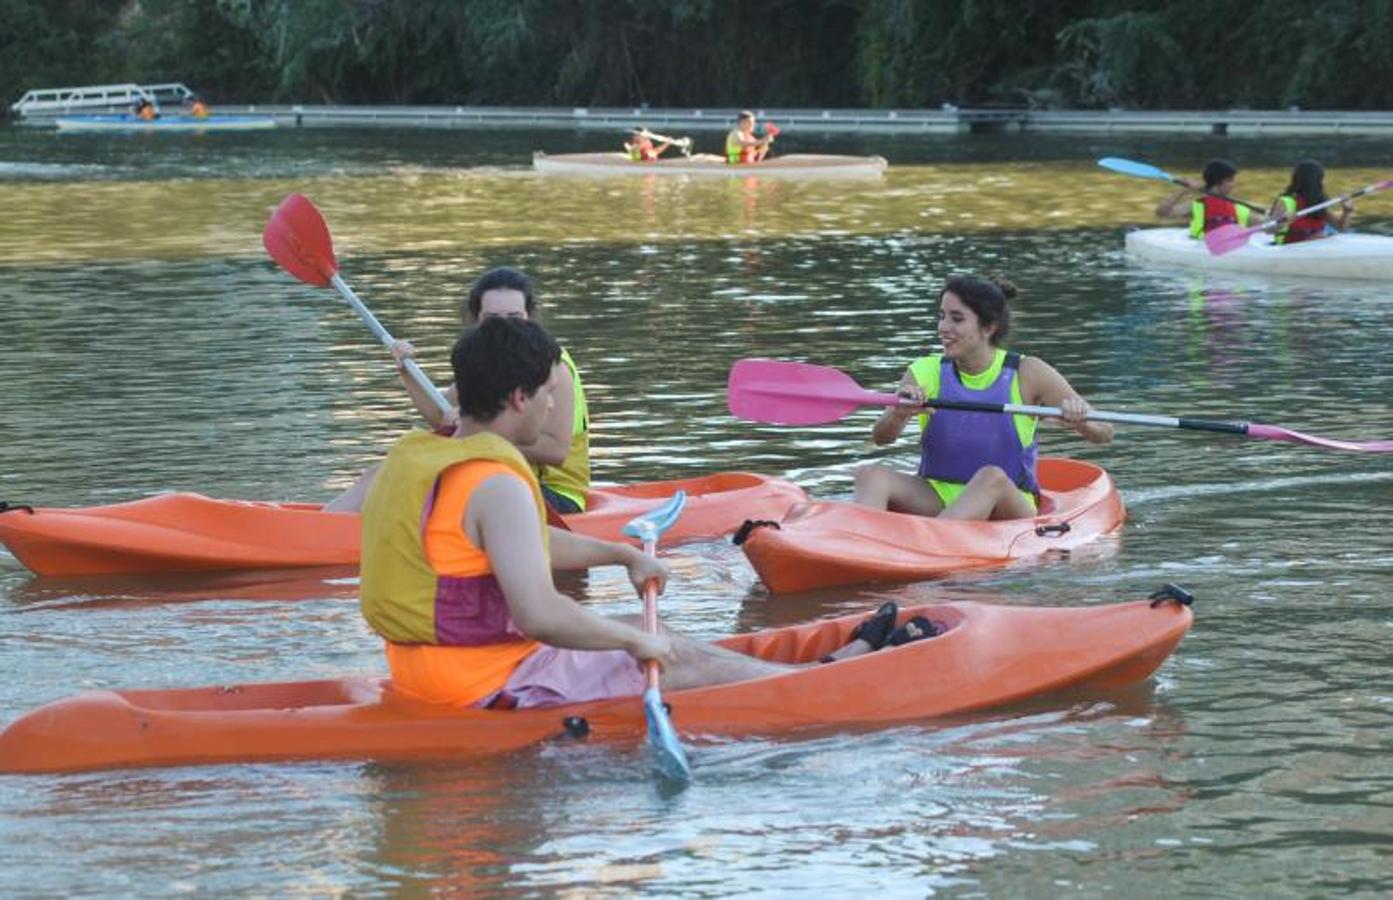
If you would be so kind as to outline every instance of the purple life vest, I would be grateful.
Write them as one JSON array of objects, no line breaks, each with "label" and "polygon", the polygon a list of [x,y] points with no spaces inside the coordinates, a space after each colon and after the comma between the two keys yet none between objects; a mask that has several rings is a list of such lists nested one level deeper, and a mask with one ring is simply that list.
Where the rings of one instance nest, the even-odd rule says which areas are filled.
[{"label": "purple life vest", "polygon": [[[1019,489],[1039,496],[1039,487],[1036,475],[1038,440],[1023,448],[1012,415],[937,408],[930,417],[921,439],[921,456],[918,472],[919,477],[966,484],[981,467],[995,465],[1002,469]],[[1019,353],[1007,353],[997,380],[984,390],[973,390],[962,384],[955,364],[946,358],[940,361],[939,393],[933,399],[1004,404],[1012,403],[1012,385],[1018,375]]]}]

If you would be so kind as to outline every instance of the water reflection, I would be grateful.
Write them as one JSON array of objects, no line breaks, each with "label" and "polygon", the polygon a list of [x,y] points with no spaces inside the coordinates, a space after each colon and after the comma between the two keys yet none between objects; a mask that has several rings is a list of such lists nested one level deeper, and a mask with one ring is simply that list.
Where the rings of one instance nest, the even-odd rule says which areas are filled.
[{"label": "water reflection", "polygon": [[[289,189],[307,189],[327,215],[346,277],[394,333],[414,340],[427,371],[444,381],[462,294],[478,271],[505,262],[535,274],[550,325],[577,358],[591,398],[596,479],[618,483],[737,468],[790,476],[819,496],[846,496],[875,412],[816,429],[771,428],[733,420],[723,397],[730,362],[750,356],[804,359],[843,368],[867,386],[891,385],[931,338],[935,289],[951,271],[1001,272],[1021,284],[1017,348],[1050,359],[1099,408],[1259,420],[1331,436],[1393,436],[1393,371],[1385,346],[1393,309],[1380,285],[1219,282],[1133,264],[1121,253],[1124,222],[1148,223],[1156,187],[1096,171],[1095,155],[1142,156],[1186,172],[1215,151],[1242,157],[1256,195],[1285,177],[1296,142],[1173,142],[1123,137],[987,142],[885,140],[894,167],[879,184],[543,180],[518,166],[535,141],[559,152],[589,136],[307,133],[195,144],[67,141],[9,128],[0,131],[0,332],[0,500],[83,506],[182,488],[230,498],[325,500],[413,422],[390,361],[335,296],[296,284],[262,256],[258,234],[269,210]],[[1130,428],[1103,449],[1048,431],[1044,450],[1103,464],[1118,482],[1131,516],[1123,533],[1067,557],[925,583],[768,598],[736,547],[712,543],[673,550],[676,576],[661,608],[675,627],[704,637],[946,597],[1041,605],[1113,603],[1178,579],[1200,597],[1194,631],[1141,697],[1076,698],[989,716],[884,731],[701,743],[696,786],[673,804],[652,791],[639,747],[554,746],[481,767],[306,765],[8,780],[0,794],[0,893],[294,892],[409,893],[458,883],[537,893],[769,891],[1025,894],[1041,890],[1212,892],[1214,884],[1257,884],[1281,870],[1291,893],[1322,896],[1338,883],[1373,893],[1385,874],[1388,692],[1383,688],[1393,559],[1387,538],[1393,477],[1384,458],[1160,429]],[[75,690],[382,674],[381,649],[352,603],[350,582],[46,585],[1,556],[0,721]],[[620,573],[601,571],[566,586],[603,613],[634,613],[639,604]],[[1340,183],[1368,182],[1387,147],[1343,139],[1330,155]],[[13,174],[30,163],[83,169]],[[1384,228],[1371,201],[1360,227]],[[913,447],[887,451],[908,469]]]}]

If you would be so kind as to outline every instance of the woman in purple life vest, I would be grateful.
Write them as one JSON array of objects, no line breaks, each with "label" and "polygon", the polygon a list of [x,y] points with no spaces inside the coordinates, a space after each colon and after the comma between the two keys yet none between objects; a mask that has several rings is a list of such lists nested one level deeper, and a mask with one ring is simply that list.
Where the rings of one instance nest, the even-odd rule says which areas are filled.
[{"label": "woman in purple life vest", "polygon": [[855,502],[870,507],[927,516],[977,520],[1027,518],[1037,515],[1039,491],[1036,473],[1038,419],[1027,416],[921,407],[926,399],[962,400],[1001,404],[1054,406],[1061,409],[1063,422],[1092,443],[1110,443],[1115,431],[1109,423],[1088,421],[1089,404],[1071,387],[1067,380],[1043,360],[1004,350],[1010,326],[1009,299],[1018,293],[1011,283],[958,274],[949,278],[940,295],[937,333],[943,350],[913,361],[897,389],[907,405],[888,408],[875,424],[871,437],[878,446],[896,441],[911,418],[919,417],[921,460],[915,475],[873,463],[856,472]]}]

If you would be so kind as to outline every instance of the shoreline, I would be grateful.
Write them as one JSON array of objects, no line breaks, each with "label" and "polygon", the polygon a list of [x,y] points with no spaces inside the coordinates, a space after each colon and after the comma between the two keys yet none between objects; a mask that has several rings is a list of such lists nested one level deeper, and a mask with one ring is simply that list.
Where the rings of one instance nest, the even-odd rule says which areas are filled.
[{"label": "shoreline", "polygon": [[[999,133],[1066,134],[1077,133],[1177,133],[1222,136],[1304,135],[1393,135],[1393,111],[1221,110],[1197,111],[1051,110],[957,108],[897,110],[755,108],[757,116],[803,132],[868,133],[885,135]],[[652,129],[721,132],[733,127],[737,109],[415,106],[217,104],[214,111],[221,115],[259,115],[272,117],[280,127],[358,127],[468,129],[546,128],[616,131],[642,126]],[[89,108],[64,112],[31,113],[12,119],[16,124],[32,127],[51,126],[58,116],[110,111]]]}]

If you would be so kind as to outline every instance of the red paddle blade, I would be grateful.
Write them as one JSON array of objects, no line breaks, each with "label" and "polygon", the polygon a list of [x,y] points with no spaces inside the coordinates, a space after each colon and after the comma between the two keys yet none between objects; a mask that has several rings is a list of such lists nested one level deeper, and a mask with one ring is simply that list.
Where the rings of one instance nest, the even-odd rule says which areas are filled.
[{"label": "red paddle blade", "polygon": [[822,424],[838,420],[862,406],[873,405],[896,405],[899,400],[892,394],[882,394],[865,391],[851,378],[837,369],[804,363],[761,359],[738,360],[731,370],[728,383],[728,403],[731,413],[739,418],[771,424],[796,425]]},{"label": "red paddle blade", "polygon": [[1227,224],[1207,232],[1204,239],[1207,248],[1212,255],[1224,255],[1246,246],[1251,236],[1263,228],[1259,227],[1244,227],[1234,224]]},{"label": "red paddle blade", "polygon": [[782,131],[778,126],[771,122],[766,122],[763,127],[765,135],[772,137],[776,136]]},{"label": "red paddle blade", "polygon": [[328,228],[321,214],[308,198],[300,194],[291,194],[284,199],[271,215],[263,231],[263,245],[271,257],[290,274],[302,282],[320,287],[328,286],[338,269]]},{"label": "red paddle blade", "polygon": [[1247,436],[1256,438],[1304,444],[1329,449],[1359,452],[1371,452],[1382,453],[1393,452],[1393,440],[1352,441],[1315,436],[1275,426],[1250,424],[1246,432]]}]

